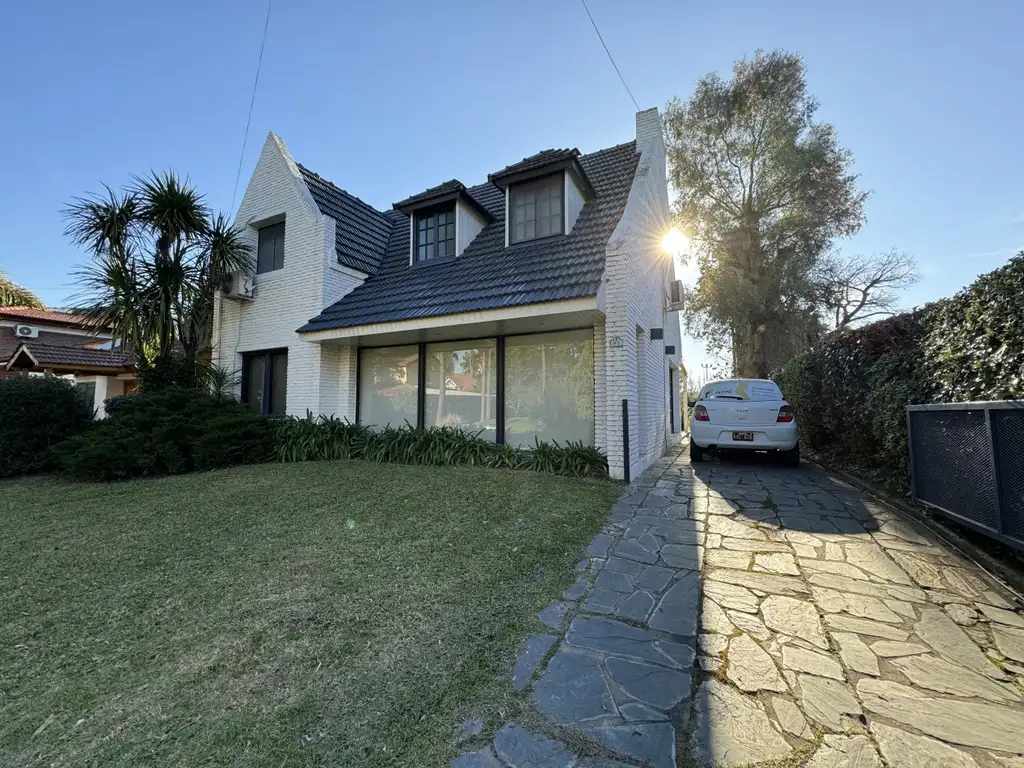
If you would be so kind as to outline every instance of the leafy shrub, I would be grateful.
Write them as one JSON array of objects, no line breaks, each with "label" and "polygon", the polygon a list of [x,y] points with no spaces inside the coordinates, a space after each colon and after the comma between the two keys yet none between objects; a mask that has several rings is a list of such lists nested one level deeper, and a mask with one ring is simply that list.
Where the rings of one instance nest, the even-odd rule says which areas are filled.
[{"label": "leafy shrub", "polygon": [[83,401],[71,383],[63,379],[47,377],[23,377],[0,380],[0,477],[46,470],[56,465],[52,449],[58,443],[86,428],[91,422],[93,415],[92,403]]},{"label": "leafy shrub", "polygon": [[232,399],[192,389],[169,387],[157,391],[119,399],[109,417],[82,434],[59,445],[56,450],[63,468],[74,477],[86,480],[106,480],[210,470],[238,464],[255,463],[272,459],[274,451],[275,425],[244,405]]},{"label": "leafy shrub", "polygon": [[197,359],[188,357],[179,353],[173,353],[169,357],[157,359],[151,362],[141,358],[137,364],[140,393],[151,393],[166,388],[198,389],[226,396],[234,390],[240,378],[237,372],[222,369],[210,360],[201,357]]},{"label": "leafy shrub", "polygon": [[305,419],[287,418],[277,423],[277,458],[282,461],[328,460],[348,458],[379,462],[442,466],[469,465],[530,470],[581,477],[607,477],[607,459],[599,449],[570,441],[564,445],[538,442],[530,449],[519,449],[504,445],[500,446],[480,438],[477,434],[455,427],[437,427],[419,431],[409,426],[373,431],[366,427],[332,417],[306,415]]},{"label": "leafy shrub", "polygon": [[1024,398],[1024,252],[1002,268],[984,276],[952,298],[940,300],[917,310],[849,331],[790,361],[776,379],[785,395],[794,406],[806,447],[900,490],[909,488],[909,457],[905,409],[907,404]]}]

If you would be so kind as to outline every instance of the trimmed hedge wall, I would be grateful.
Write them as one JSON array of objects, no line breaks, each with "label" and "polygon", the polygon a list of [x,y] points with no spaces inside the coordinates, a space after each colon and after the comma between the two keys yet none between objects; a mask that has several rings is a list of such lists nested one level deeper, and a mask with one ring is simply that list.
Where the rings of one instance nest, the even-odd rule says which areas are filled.
[{"label": "trimmed hedge wall", "polygon": [[918,310],[851,330],[790,361],[775,379],[796,411],[802,441],[807,449],[897,490],[909,491],[909,463],[905,406],[912,403],[959,402],[1024,398],[1024,251],[1003,267],[980,278],[953,297],[929,304]]}]

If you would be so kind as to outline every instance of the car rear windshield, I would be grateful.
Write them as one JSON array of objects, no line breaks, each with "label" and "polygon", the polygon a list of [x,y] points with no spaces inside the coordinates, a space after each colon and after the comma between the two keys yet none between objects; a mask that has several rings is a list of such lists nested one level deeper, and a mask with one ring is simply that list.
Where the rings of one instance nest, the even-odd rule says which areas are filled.
[{"label": "car rear windshield", "polygon": [[701,399],[708,400],[763,401],[776,401],[782,399],[782,394],[778,387],[772,382],[743,380],[714,382],[705,386],[701,393]]}]

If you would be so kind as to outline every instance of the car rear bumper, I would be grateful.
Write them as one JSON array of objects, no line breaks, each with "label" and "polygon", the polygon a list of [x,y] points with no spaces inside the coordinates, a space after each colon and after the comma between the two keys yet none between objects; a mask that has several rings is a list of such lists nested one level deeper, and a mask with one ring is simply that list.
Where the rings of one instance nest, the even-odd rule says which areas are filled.
[{"label": "car rear bumper", "polygon": [[[691,438],[701,449],[710,447],[739,450],[790,450],[795,447],[798,441],[798,432],[796,424],[775,424],[768,426],[726,426],[704,422],[698,422],[691,419]],[[733,432],[753,432],[753,441],[733,441]]]}]

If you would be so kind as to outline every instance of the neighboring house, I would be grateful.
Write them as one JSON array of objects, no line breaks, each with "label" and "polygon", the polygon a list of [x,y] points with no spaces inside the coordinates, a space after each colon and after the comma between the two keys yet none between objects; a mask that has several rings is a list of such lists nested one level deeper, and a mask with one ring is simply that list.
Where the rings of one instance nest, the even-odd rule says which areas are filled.
[{"label": "neighboring house", "polygon": [[636,113],[636,140],[586,155],[572,150],[546,150],[491,174],[486,183],[468,187],[454,179],[379,211],[294,161],[279,137],[269,134],[236,218],[257,255],[256,276],[237,276],[232,288],[217,298],[213,343],[218,365],[241,373],[240,395],[268,414],[330,414],[368,425],[459,425],[496,441],[528,447],[538,440],[581,441],[605,450],[613,477],[624,477],[627,459],[633,477],[680,439],[678,290],[672,261],[660,247],[670,223],[662,126],[656,109]]},{"label": "neighboring house", "polygon": [[93,406],[98,418],[105,416],[104,400],[109,397],[134,392],[137,386],[134,359],[115,348],[110,330],[98,327],[96,323],[76,314],[25,307],[0,307],[0,379],[21,375],[42,375],[49,374],[71,379],[82,394]]}]

